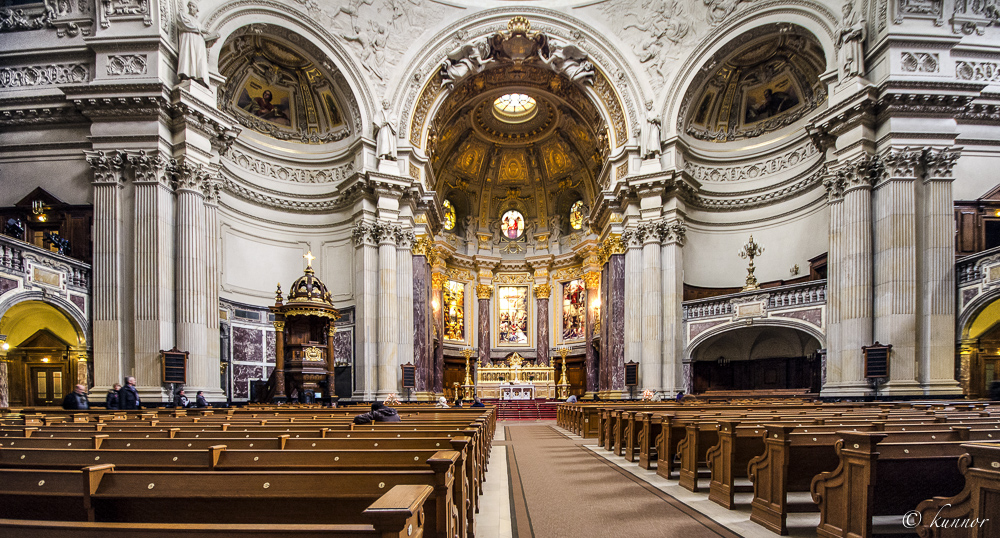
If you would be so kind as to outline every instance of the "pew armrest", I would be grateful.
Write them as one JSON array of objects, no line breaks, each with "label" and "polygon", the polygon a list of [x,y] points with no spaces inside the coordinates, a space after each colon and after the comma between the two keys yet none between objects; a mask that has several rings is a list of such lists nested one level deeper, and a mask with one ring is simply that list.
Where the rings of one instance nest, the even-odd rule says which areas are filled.
[{"label": "pew armrest", "polygon": [[428,485],[396,485],[366,509],[363,514],[367,522],[375,528],[381,538],[398,537],[419,537],[423,535],[423,528],[424,520],[423,505],[433,492],[433,488]]}]

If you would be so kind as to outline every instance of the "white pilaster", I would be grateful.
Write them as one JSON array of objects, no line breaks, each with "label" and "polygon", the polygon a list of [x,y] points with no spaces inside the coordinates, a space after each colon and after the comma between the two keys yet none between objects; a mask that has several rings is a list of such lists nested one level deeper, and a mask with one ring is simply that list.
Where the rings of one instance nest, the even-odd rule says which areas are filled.
[{"label": "white pilaster", "polygon": [[202,188],[207,172],[201,164],[185,163],[178,168],[177,205],[177,279],[176,292],[177,314],[177,349],[189,352],[187,384],[190,390],[203,390],[213,386],[218,387],[217,370],[213,380],[204,365],[208,361],[207,352],[208,337],[206,323],[207,301],[207,273],[205,247],[206,240],[204,195]]},{"label": "white pilaster", "polygon": [[656,223],[645,223],[640,225],[639,232],[642,236],[641,325],[641,358],[639,390],[660,390],[662,381],[663,323],[663,300],[661,294],[662,277],[661,270],[661,251],[659,230]]},{"label": "white pilaster", "polygon": [[683,247],[686,230],[684,223],[678,219],[661,223],[660,236],[662,241],[661,250],[662,304],[662,376],[661,389],[671,394],[684,389],[683,368],[684,339],[683,328],[683,292],[684,272]]},{"label": "white pilaster", "polygon": [[[412,230],[404,229],[399,235],[396,254],[397,294],[398,329],[398,357],[394,374],[399,390],[402,390],[401,384],[398,380],[401,375],[400,365],[406,363],[414,363],[414,343],[415,329],[414,325],[413,268],[412,246],[415,240]],[[404,397],[401,393],[400,398]]]},{"label": "white pilaster", "polygon": [[[624,359],[626,363],[630,361],[642,364],[642,310],[641,306],[643,278],[642,261],[642,240],[637,229],[625,230],[621,239],[626,242],[628,249],[625,255],[625,315],[624,324],[625,340]],[[640,365],[640,376],[645,375]]]},{"label": "white pilaster", "polygon": [[379,277],[378,302],[378,392],[377,397],[382,398],[393,392],[397,392],[399,357],[398,351],[399,323],[398,312],[396,251],[397,237],[400,231],[397,225],[379,223],[378,269]]}]

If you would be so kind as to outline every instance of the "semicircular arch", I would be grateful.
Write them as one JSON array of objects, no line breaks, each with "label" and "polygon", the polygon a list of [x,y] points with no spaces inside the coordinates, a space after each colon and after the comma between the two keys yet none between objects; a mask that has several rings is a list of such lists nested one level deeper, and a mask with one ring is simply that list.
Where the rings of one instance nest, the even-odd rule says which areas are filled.
[{"label": "semicircular arch", "polygon": [[[773,327],[793,329],[807,334],[817,340],[821,348],[826,347],[826,336],[823,331],[814,325],[791,318],[766,318],[753,321],[753,327]],[[685,346],[684,357],[685,362],[692,360],[694,353],[700,346],[713,339],[726,333],[732,333],[747,328],[746,323],[732,322],[709,329],[698,335]]]},{"label": "semicircular arch", "polygon": [[[72,327],[77,337],[76,345],[89,347],[91,340],[91,330],[89,322],[82,312],[73,304],[61,297],[44,293],[40,291],[34,290],[21,293],[0,302],[0,321],[4,320],[12,309],[19,306],[23,307],[33,302],[39,303],[45,307],[54,310],[66,320]],[[0,324],[0,332],[5,332],[10,330]]]}]

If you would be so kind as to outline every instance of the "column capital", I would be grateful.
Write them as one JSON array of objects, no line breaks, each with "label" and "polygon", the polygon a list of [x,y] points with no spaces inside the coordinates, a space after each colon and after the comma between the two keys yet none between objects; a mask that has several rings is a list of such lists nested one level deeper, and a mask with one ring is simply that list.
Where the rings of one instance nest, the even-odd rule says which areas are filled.
[{"label": "column capital", "polygon": [[839,174],[825,169],[822,173],[823,180],[822,181],[823,185],[827,192],[829,203],[834,203],[842,201],[846,183],[843,177]]},{"label": "column capital", "polygon": [[924,150],[923,148],[915,148],[907,146],[891,146],[883,149],[877,156],[877,162],[871,172],[879,174],[872,179],[879,183],[896,180],[914,181],[917,177],[919,165],[920,166]]},{"label": "column capital", "polygon": [[628,249],[640,249],[646,234],[637,227],[633,228],[630,228],[623,231],[620,238],[627,250]]},{"label": "column capital", "polygon": [[616,234],[609,234],[598,249],[598,254],[600,265],[604,265],[612,255],[623,254],[627,251],[626,241],[625,241],[624,233],[620,235]]},{"label": "column capital", "polygon": [[600,287],[601,275],[601,271],[588,271],[583,276],[586,287],[589,290],[598,290]]},{"label": "column capital", "polygon": [[550,299],[552,289],[550,284],[536,284],[533,288],[534,293],[537,299],[545,299]]},{"label": "column capital", "polygon": [[478,299],[491,299],[493,294],[493,287],[488,284],[478,284],[476,287],[476,291]]},{"label": "column capital", "polygon": [[883,166],[879,159],[872,155],[863,154],[840,164],[837,168],[835,172],[844,186],[844,193],[857,189],[870,189],[875,179],[881,176]]},{"label": "column capital", "polygon": [[169,188],[171,187],[170,175],[171,162],[162,156],[158,151],[154,150],[148,153],[144,149],[134,153],[128,154],[127,159],[134,172],[134,178],[133,180],[135,184],[157,184]]},{"label": "column capital", "polygon": [[200,163],[188,161],[184,161],[172,167],[175,179],[176,191],[186,191],[194,193],[204,197],[204,182],[208,179],[210,172],[206,166]]},{"label": "column capital", "polygon": [[86,159],[94,171],[94,185],[108,185],[123,186],[122,170],[127,161],[128,157],[125,152],[119,151],[105,153],[104,151],[85,151]]},{"label": "column capital", "polygon": [[403,250],[410,250],[416,241],[415,233],[411,229],[397,226],[394,232],[394,238],[398,249]]},{"label": "column capital", "polygon": [[658,237],[663,245],[677,244],[683,247],[686,237],[686,224],[679,217],[674,219],[665,219],[657,223],[656,229]]},{"label": "column capital", "polygon": [[371,246],[377,246],[378,242],[378,235],[374,224],[373,223],[361,221],[356,223],[352,230],[352,237],[356,246],[360,246],[364,245]]},{"label": "column capital", "polygon": [[955,179],[953,169],[962,152],[963,147],[953,146],[940,148],[932,147],[926,148],[923,157],[926,174],[926,181],[940,180],[947,181],[952,181]]},{"label": "column capital", "polygon": [[432,289],[437,290],[443,290],[447,279],[447,275],[442,272],[433,272],[431,276]]}]

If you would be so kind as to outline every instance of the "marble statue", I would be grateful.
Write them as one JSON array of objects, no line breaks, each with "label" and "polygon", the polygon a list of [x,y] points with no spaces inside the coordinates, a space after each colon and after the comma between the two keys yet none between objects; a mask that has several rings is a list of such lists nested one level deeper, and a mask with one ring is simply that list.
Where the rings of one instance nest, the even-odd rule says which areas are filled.
[{"label": "marble statue", "polygon": [[209,68],[207,47],[211,45],[219,36],[206,33],[198,19],[198,7],[194,1],[188,1],[187,6],[187,12],[179,14],[177,21],[177,28],[179,40],[177,74],[178,78],[182,80],[187,79],[195,80],[207,87],[209,86]]},{"label": "marble statue", "polygon": [[838,59],[840,71],[840,81],[842,82],[853,76],[864,76],[865,70],[863,44],[866,37],[865,21],[861,18],[859,13],[853,9],[853,2],[849,1],[843,3],[843,20],[841,26],[838,30],[837,44],[838,48]]},{"label": "marble statue", "polygon": [[562,234],[561,219],[560,215],[552,215],[549,220],[549,224],[550,236],[552,241],[558,244],[559,241]]},{"label": "marble statue", "polygon": [[397,119],[391,109],[391,105],[387,100],[383,100],[380,121],[378,127],[376,150],[376,155],[378,159],[386,159],[395,161],[397,158],[397,134],[398,130]]},{"label": "marble statue", "polygon": [[474,216],[470,215],[466,217],[464,225],[465,233],[465,238],[468,244],[472,245],[477,243],[477,234],[478,228],[476,225],[476,220]]},{"label": "marble statue", "polygon": [[487,64],[493,61],[491,48],[486,38],[480,38],[459,47],[448,54],[441,64],[440,71],[442,79],[442,87],[453,89],[455,84],[469,75],[481,72]]},{"label": "marble statue", "polygon": [[642,150],[643,154],[643,158],[653,158],[659,156],[661,152],[661,133],[660,129],[661,123],[659,116],[654,113],[652,101],[646,101],[647,116],[646,121],[646,128],[643,139],[643,145]]},{"label": "marble statue", "polygon": [[[550,37],[546,39],[547,47],[539,47],[538,56],[544,65],[557,73],[563,74],[573,82],[580,82],[586,84],[592,84],[595,73],[594,67],[588,59],[588,54],[575,45],[563,42],[556,38]],[[544,54],[547,48],[548,54]]]}]

